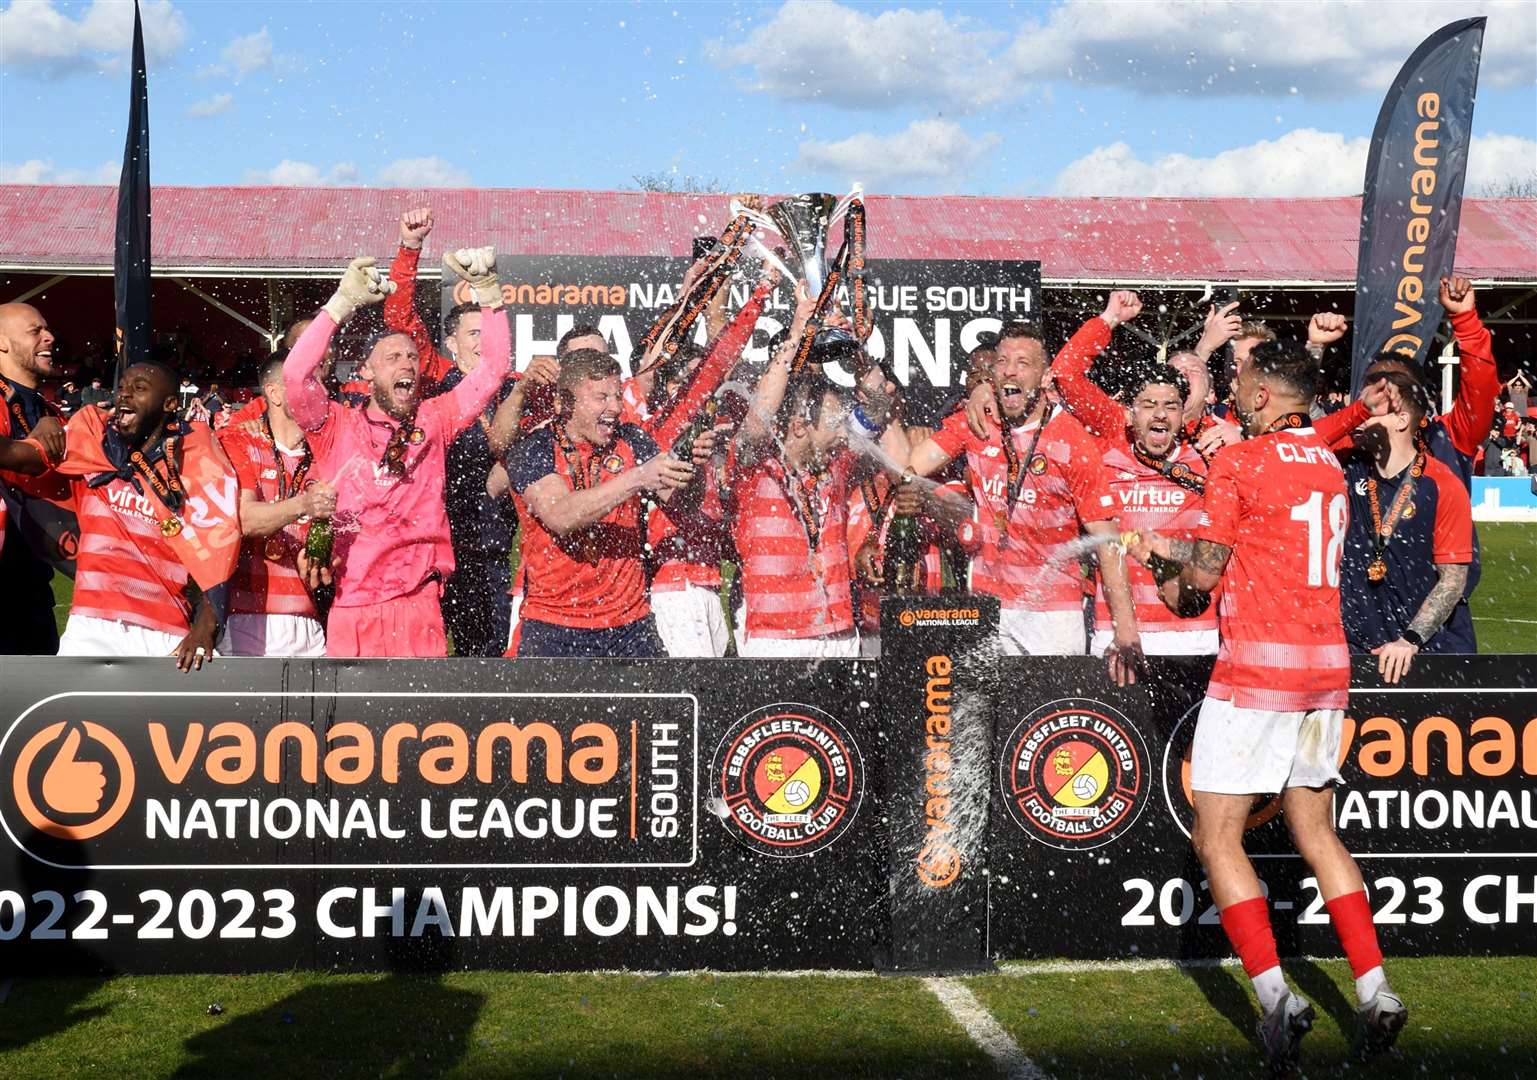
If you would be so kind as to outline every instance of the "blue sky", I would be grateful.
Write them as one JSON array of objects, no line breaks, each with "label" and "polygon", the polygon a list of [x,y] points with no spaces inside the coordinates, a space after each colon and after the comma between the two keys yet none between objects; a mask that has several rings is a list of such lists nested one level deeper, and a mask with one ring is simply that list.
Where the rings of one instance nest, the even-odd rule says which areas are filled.
[{"label": "blue sky", "polygon": [[[377,186],[631,188],[637,173],[692,175],[734,190],[843,190],[856,178],[876,193],[1302,195],[1358,192],[1368,138],[1387,83],[1417,42],[1434,27],[1471,13],[1489,15],[1468,189],[1537,174],[1537,4],[1518,2],[1224,3],[852,4],[815,0],[763,3],[562,4],[335,2],[242,3],[151,0],[143,5],[150,51],[153,176],[156,184],[337,183]],[[0,179],[12,182],[115,181],[127,107],[126,53],[132,5],[121,0],[0,0]]]}]

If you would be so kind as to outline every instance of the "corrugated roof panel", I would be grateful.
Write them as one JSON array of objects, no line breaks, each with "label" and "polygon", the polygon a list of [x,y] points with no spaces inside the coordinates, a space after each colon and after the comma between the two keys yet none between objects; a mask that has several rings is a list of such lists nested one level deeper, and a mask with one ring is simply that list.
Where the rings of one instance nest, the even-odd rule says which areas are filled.
[{"label": "corrugated roof panel", "polygon": [[[430,258],[448,244],[494,243],[502,251],[542,254],[687,255],[693,236],[724,226],[730,197],[633,192],[506,189],[414,191],[399,189],[166,186],[154,189],[154,263],[159,267],[338,267],[360,251],[386,254],[394,248],[399,213],[415,203],[431,202],[437,221]],[[1046,278],[1353,281],[1360,199],[1257,199],[899,197],[869,196],[870,254],[877,258],[1040,258]],[[0,264],[101,266],[111,263],[116,192],[111,186],[0,185]],[[1462,218],[1458,268],[1474,277],[1537,280],[1537,199],[1466,200]]]}]

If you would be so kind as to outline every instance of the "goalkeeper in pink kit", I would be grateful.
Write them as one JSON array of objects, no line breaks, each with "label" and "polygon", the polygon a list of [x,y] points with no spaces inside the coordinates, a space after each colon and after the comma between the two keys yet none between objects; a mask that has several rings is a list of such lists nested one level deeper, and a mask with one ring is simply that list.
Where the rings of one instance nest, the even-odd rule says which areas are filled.
[{"label": "goalkeeper in pink kit", "polygon": [[444,581],[455,566],[445,504],[445,460],[448,444],[480,416],[506,377],[510,361],[510,337],[495,271],[495,252],[488,247],[445,254],[444,265],[471,287],[483,311],[480,364],[447,394],[421,402],[421,361],[412,339],[404,333],[384,333],[372,341],[357,375],[369,384],[369,399],[357,408],[330,400],[320,379],[322,360],[338,327],[358,308],[382,301],[395,285],[380,275],[371,258],[355,258],[344,273],[336,292],[294,346],[284,365],[283,377],[290,413],[307,434],[314,456],[312,475],[336,488],[337,508],[332,524],[334,547],[331,567],[303,567],[312,583],[334,578],[335,598],[327,624],[327,656],[444,657],[448,651],[439,603]]}]

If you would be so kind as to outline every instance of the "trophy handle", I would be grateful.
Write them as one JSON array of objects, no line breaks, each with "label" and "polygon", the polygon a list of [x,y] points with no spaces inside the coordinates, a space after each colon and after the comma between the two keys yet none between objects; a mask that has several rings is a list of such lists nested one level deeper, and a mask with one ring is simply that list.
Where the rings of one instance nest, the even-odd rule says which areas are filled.
[{"label": "trophy handle", "polygon": [[744,205],[738,198],[732,198],[729,208],[732,216],[744,216],[757,227],[765,227],[777,233],[776,229],[772,221],[767,215],[760,211]]},{"label": "trophy handle", "polygon": [[843,219],[854,201],[864,199],[864,190],[862,184],[856,182],[852,186],[850,192],[839,200],[835,206],[829,218],[829,227]]}]

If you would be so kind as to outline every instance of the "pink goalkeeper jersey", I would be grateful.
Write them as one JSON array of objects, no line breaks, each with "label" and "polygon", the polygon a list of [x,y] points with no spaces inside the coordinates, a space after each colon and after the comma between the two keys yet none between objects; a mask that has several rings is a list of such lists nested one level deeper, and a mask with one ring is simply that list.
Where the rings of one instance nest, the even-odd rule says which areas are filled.
[{"label": "pink goalkeeper jersey", "polygon": [[508,324],[500,309],[482,308],[482,362],[449,392],[421,403],[414,422],[422,437],[407,444],[403,472],[397,476],[382,464],[386,448],[398,424],[371,403],[361,409],[330,401],[316,374],[337,324],[323,310],[305,331],[285,361],[284,378],[290,412],[307,433],[314,457],[311,475],[336,486],[338,502],[333,522],[335,554],[341,558],[336,587],[336,606],[361,608],[415,592],[436,570],[446,577],[455,566],[444,503],[446,446],[481,415],[506,376],[511,355]]}]

